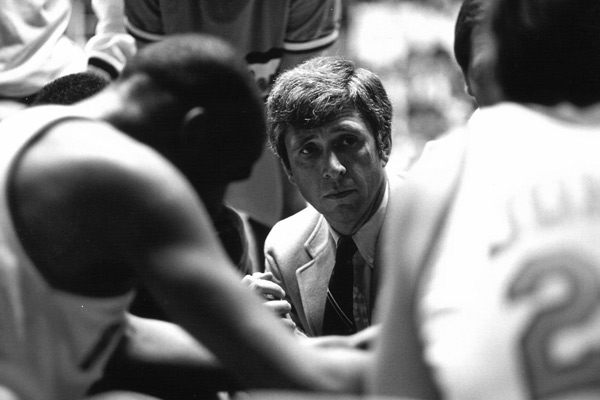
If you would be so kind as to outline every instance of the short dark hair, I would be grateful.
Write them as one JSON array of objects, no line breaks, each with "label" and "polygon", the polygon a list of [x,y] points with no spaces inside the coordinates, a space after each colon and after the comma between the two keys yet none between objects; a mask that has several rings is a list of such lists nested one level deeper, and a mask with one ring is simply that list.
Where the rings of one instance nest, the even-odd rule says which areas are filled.
[{"label": "short dark hair", "polygon": [[[252,168],[264,149],[266,138],[266,126],[264,104],[256,84],[242,56],[227,42],[210,34],[190,34],[172,35],[161,41],[142,48],[126,65],[116,82],[125,81],[135,75],[144,74],[155,84],[178,100],[176,108],[184,112],[195,107],[202,107],[205,111],[202,124],[201,137],[197,141],[202,143],[202,159],[197,162],[210,170],[203,172],[211,175],[208,179],[218,182],[227,182],[244,179],[250,175]],[[168,119],[170,110],[164,110],[164,119]]]},{"label": "short dark hair", "polygon": [[87,98],[95,94],[105,88],[110,82],[109,80],[91,72],[82,72],[66,75],[58,78],[50,82],[44,86],[40,90],[36,95],[31,105],[57,104],[58,105],[70,105]]},{"label": "short dark hair", "polygon": [[545,105],[554,105],[560,102],[567,101],[579,106],[586,106],[600,101],[600,8],[600,0],[497,0],[491,16],[491,27],[497,46],[496,76],[507,100],[525,103],[535,103]]},{"label": "short dark hair", "polygon": [[465,77],[468,73],[473,48],[472,43],[473,31],[484,23],[485,10],[488,8],[488,3],[493,0],[464,0],[459,10],[455,24],[453,49],[455,58]]},{"label": "short dark hair", "polygon": [[269,140],[272,149],[281,159],[286,167],[290,167],[285,146],[284,136],[288,128],[301,129],[310,129],[322,126],[336,119],[340,111],[350,107],[355,108],[369,124],[372,130],[378,147],[379,154],[383,159],[387,144],[391,143],[392,105],[378,76],[372,72],[356,66],[352,61],[337,57],[318,57],[308,60],[296,67],[283,73],[276,79],[267,101],[267,116]]}]

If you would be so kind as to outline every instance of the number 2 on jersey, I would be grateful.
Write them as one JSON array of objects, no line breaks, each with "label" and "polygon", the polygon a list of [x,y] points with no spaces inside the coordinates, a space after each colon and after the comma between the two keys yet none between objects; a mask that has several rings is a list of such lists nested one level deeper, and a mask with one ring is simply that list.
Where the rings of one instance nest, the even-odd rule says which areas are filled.
[{"label": "number 2 on jersey", "polygon": [[513,280],[508,294],[511,301],[516,303],[538,301],[542,298],[551,299],[543,302],[540,308],[529,321],[523,332],[520,343],[522,368],[525,372],[531,399],[538,399],[563,393],[576,392],[582,389],[600,388],[600,266],[594,264],[583,255],[567,252],[541,254],[526,262]]}]

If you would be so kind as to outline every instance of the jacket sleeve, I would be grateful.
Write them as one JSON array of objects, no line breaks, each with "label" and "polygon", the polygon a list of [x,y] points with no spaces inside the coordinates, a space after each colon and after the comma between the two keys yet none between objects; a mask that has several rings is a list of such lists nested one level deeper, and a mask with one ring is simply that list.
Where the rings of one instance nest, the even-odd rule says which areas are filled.
[{"label": "jacket sleeve", "polygon": [[85,51],[88,57],[88,69],[95,71],[111,79],[115,79],[121,72],[127,60],[133,56],[137,50],[134,38],[126,32],[125,26],[124,5],[123,0],[92,0],[92,6],[94,13],[98,20],[96,27],[94,36],[89,39],[85,46]]},{"label": "jacket sleeve", "polygon": [[279,285],[284,290],[286,294],[285,300],[288,301],[292,308],[287,318],[291,318],[296,325],[295,334],[305,337],[307,336],[302,325],[301,320],[297,312],[297,308],[289,295],[290,292],[287,287],[284,278],[273,251],[269,251],[268,242],[265,247],[265,271],[273,273],[273,281]]}]

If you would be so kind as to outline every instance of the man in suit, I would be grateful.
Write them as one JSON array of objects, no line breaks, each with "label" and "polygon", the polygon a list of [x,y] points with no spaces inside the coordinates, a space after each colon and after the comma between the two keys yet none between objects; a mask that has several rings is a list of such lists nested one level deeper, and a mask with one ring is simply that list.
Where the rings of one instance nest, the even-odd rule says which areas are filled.
[{"label": "man in suit", "polygon": [[[330,334],[350,334],[372,325],[372,314],[376,301],[379,274],[379,233],[384,222],[388,202],[397,198],[401,179],[389,177],[384,168],[390,155],[392,106],[379,78],[371,72],[357,67],[350,61],[334,57],[320,57],[308,61],[282,74],[276,81],[268,100],[269,139],[272,148],[279,157],[289,178],[311,206],[275,225],[265,242],[266,273],[245,278],[254,288],[279,300],[270,302],[277,313],[289,315],[297,328],[308,336],[318,336]],[[339,242],[351,238],[354,243],[345,266],[336,267],[336,249],[340,248]],[[344,271],[350,272],[342,283],[336,283]],[[345,321],[340,329],[333,327],[340,320]]]}]

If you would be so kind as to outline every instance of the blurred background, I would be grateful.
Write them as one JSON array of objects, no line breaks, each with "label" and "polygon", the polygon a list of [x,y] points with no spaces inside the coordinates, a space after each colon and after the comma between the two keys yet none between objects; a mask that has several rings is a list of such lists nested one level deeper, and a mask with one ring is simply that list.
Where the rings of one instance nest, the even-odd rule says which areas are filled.
[{"label": "blurred background", "polygon": [[[389,167],[399,171],[407,170],[420,155],[424,144],[465,121],[472,113],[474,106],[469,96],[465,93],[462,75],[453,55],[454,23],[461,0],[342,0],[344,5],[342,36],[330,53],[352,59],[359,65],[377,73],[384,83],[394,107],[393,135],[394,145]],[[89,0],[73,2],[75,8],[69,31],[71,37],[82,44],[93,34],[96,22]]]}]

